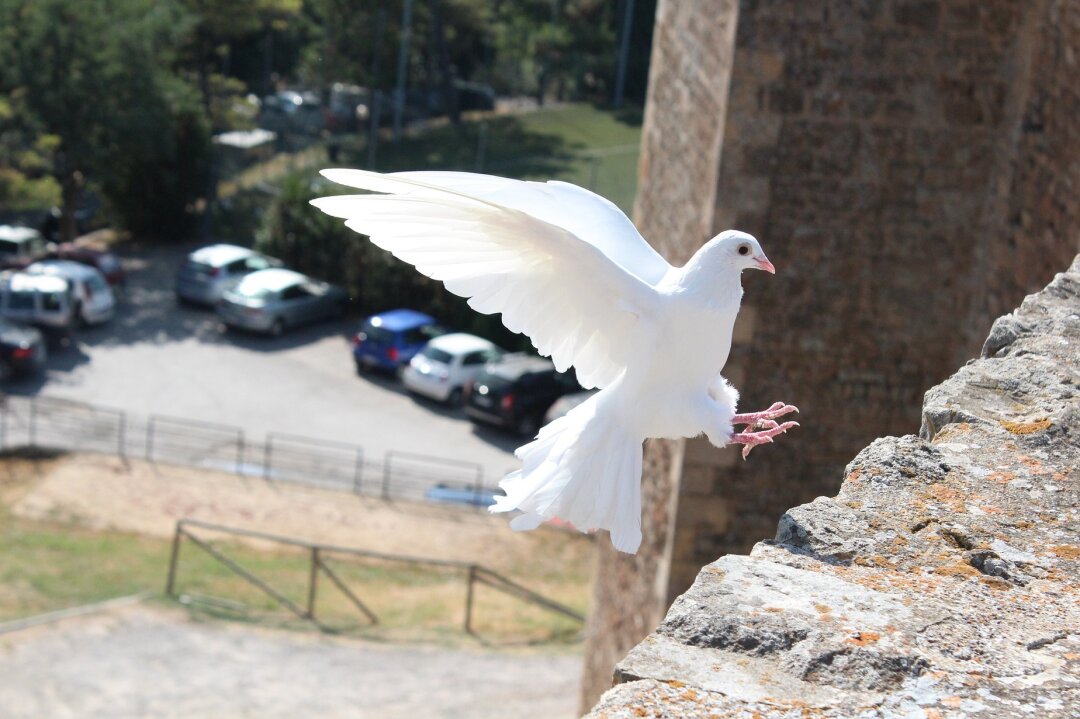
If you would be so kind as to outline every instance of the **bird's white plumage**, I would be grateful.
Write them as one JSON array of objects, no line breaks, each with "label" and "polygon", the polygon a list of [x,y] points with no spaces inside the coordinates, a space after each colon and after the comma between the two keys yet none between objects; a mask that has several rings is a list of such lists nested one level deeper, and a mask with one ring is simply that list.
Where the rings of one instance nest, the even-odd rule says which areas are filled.
[{"label": "bird's white plumage", "polygon": [[516,451],[523,467],[500,482],[506,493],[491,510],[523,512],[511,526],[529,530],[548,518],[561,517],[583,530],[607,528],[617,549],[634,553],[640,544],[640,482],[643,440],[648,437],[682,437],[705,433],[717,447],[731,441],[737,394],[721,377],[742,292],[738,275],[753,264],[773,270],[754,238],[739,232],[723,233],[706,244],[684,268],[672,268],[645,241],[622,212],[607,200],[576,186],[559,182],[538,183],[456,172],[375,173],[356,170],[327,170],[322,174],[335,182],[381,194],[335,196],[316,199],[311,203],[436,280],[483,313],[500,313],[506,327],[529,336],[541,354],[549,355],[560,370],[574,366],[582,386],[605,388],[562,418],[541,429],[538,438]]}]

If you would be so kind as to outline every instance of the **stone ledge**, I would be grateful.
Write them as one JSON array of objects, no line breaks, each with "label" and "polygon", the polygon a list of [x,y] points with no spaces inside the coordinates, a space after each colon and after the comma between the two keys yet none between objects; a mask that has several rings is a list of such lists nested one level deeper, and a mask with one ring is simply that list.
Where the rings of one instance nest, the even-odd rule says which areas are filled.
[{"label": "stone ledge", "polygon": [[1080,260],[995,325],[980,357],[926,394],[920,436],[886,437],[873,442],[848,466],[840,493],[789,510],[781,519],[775,540],[758,543],[749,556],[725,556],[703,568],[692,588],[675,602],[661,626],[616,667],[616,683],[588,717],[878,717],[1070,717],[1080,715]]}]

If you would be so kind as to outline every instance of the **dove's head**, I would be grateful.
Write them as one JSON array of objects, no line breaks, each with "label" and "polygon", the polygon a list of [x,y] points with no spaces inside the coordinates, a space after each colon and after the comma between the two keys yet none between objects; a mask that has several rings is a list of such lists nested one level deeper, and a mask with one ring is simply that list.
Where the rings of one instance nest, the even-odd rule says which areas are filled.
[{"label": "dove's head", "polygon": [[775,275],[775,268],[768,259],[755,238],[747,233],[732,230],[720,233],[699,249],[693,260],[701,264],[701,269],[707,272],[729,273],[733,271],[737,274],[746,269],[760,269]]}]

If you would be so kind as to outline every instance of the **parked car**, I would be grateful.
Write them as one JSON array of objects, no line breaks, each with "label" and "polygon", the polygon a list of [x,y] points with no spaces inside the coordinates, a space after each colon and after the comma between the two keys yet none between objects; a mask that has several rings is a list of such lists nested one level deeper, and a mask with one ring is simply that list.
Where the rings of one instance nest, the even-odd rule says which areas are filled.
[{"label": "parked car", "polygon": [[43,234],[34,228],[8,225],[0,225],[0,268],[9,269],[20,269],[38,260],[46,257],[48,253],[48,245]]},{"label": "parked car", "polygon": [[0,316],[21,323],[34,326],[54,335],[65,335],[76,322],[75,305],[71,284],[62,277],[50,274],[32,274],[16,271],[0,272]]},{"label": "parked car", "polygon": [[444,483],[439,483],[425,491],[425,499],[430,502],[441,503],[462,504],[483,507],[488,507],[495,504],[497,498],[504,495],[504,491],[487,488],[452,487]]},{"label": "parked car", "polygon": [[246,275],[261,270],[283,266],[280,261],[260,254],[250,249],[228,244],[216,244],[193,251],[178,271],[175,282],[175,292],[179,301],[208,305],[215,305],[227,288]]},{"label": "parked car", "polygon": [[410,309],[396,309],[368,317],[362,322],[353,342],[353,355],[358,374],[373,369],[396,372],[406,365],[431,339],[447,333],[433,317]]},{"label": "parked car", "polygon": [[216,308],[219,317],[229,327],[267,333],[278,337],[289,329],[331,317],[341,316],[347,307],[348,296],[344,289],[309,277],[295,271],[279,268],[258,270],[246,276],[234,286],[226,290]]},{"label": "parked car", "polygon": [[81,245],[73,242],[59,244],[49,254],[50,258],[72,261],[95,268],[103,275],[108,283],[114,287],[122,287],[126,280],[126,274],[118,257],[110,251],[96,247],[85,245]]},{"label": "parked car", "polygon": [[43,369],[47,356],[46,344],[40,331],[34,328],[25,326],[0,318],[0,378],[5,378],[15,374],[30,374],[39,372]]},{"label": "parked car", "polygon": [[24,270],[28,274],[57,276],[69,281],[73,295],[73,311],[76,323],[90,325],[105,323],[112,318],[115,312],[116,301],[111,288],[102,273],[92,267],[69,260],[43,260],[32,264]]},{"label": "parked car", "polygon": [[472,421],[491,424],[512,430],[523,436],[533,437],[542,425],[545,413],[559,397],[582,390],[571,372],[561,373],[556,371],[553,363],[547,359],[524,354],[505,356],[500,362],[487,365],[474,382],[466,387],[465,411]]},{"label": "parked car", "polygon": [[402,380],[405,388],[411,392],[452,405],[461,404],[465,385],[476,378],[488,362],[498,361],[506,353],[489,341],[468,333],[450,333],[431,339],[410,361],[403,371]]}]

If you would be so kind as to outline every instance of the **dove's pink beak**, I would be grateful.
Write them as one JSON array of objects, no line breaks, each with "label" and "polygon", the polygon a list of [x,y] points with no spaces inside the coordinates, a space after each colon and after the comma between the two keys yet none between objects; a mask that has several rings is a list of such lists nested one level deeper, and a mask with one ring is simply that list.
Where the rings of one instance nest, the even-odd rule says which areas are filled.
[{"label": "dove's pink beak", "polygon": [[769,272],[771,274],[775,274],[775,268],[773,264],[763,255],[754,259],[757,264],[759,269]]}]

